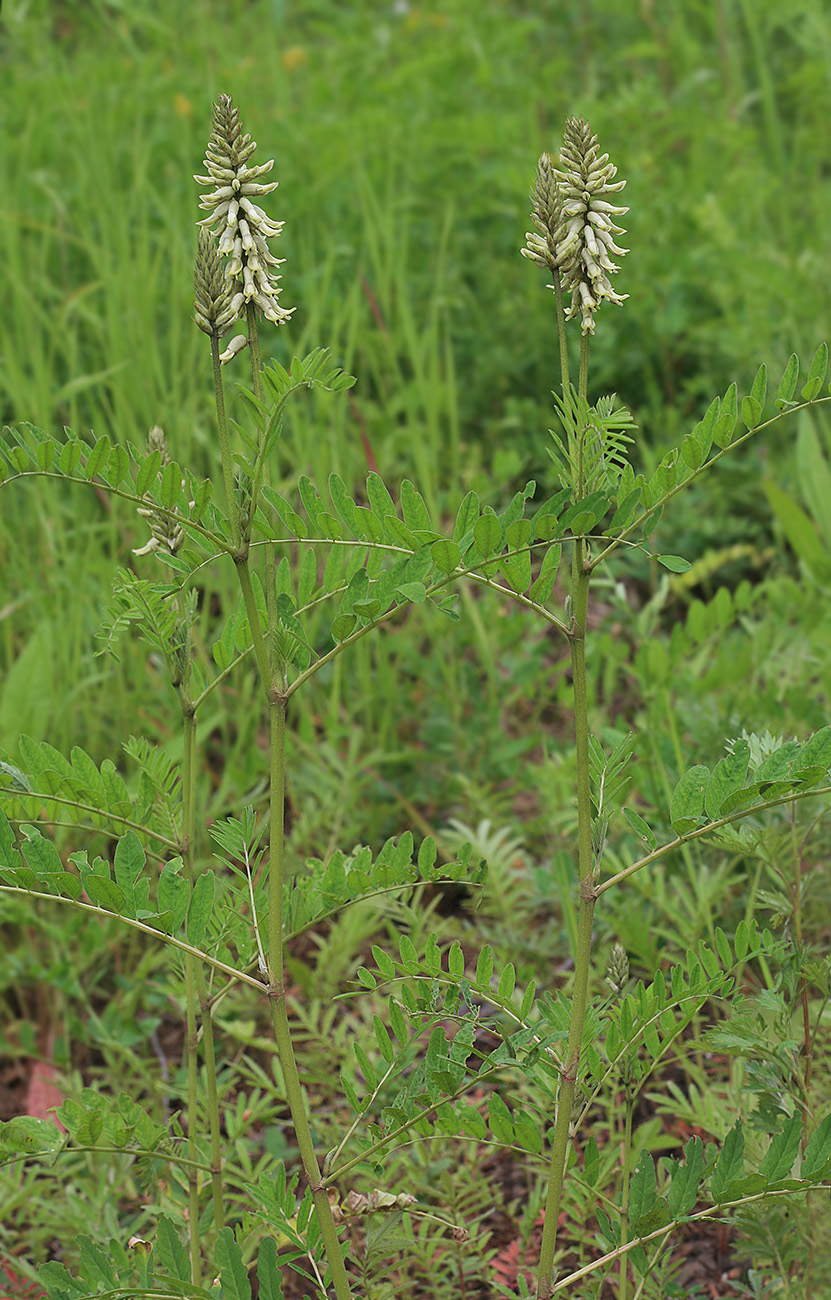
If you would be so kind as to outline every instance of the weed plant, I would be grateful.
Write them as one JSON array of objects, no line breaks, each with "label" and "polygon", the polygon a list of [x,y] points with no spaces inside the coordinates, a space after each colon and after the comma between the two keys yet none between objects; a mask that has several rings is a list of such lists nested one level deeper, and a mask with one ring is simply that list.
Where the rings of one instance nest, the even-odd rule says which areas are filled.
[{"label": "weed plant", "polygon": [[[623,551],[682,576],[691,566],[679,554],[654,554],[648,542],[663,515],[669,532],[676,498],[770,426],[826,404],[827,346],[820,345],[803,375],[793,355],[770,402],[764,364],[742,397],[735,382],[648,475],[635,471],[636,422],[612,394],[589,401],[589,355],[603,302],[624,306],[615,287],[623,183],[585,121],[569,117],[559,158],[540,157],[532,195],[534,227],[522,252],[548,275],[560,357],[553,495],[538,505],[531,480],[498,511],[462,490],[449,530],[409,479],[395,498],[374,470],[357,496],[334,471],[325,490],[303,475],[287,496],[271,485],[288,403],[304,388],[338,395],[353,383],[319,347],[286,365],[262,363],[260,329],[286,326],[274,245],[282,227],[259,205],[276,187],[228,96],[219,97],[207,150],[195,276],[195,321],[210,346],[218,449],[217,485],[178,462],[158,425],[142,450],[108,437],[53,436],[30,424],[9,428],[3,448],[3,493],[26,478],[56,478],[131,503],[150,535],[118,577],[103,641],[114,653],[138,632],[177,706],[179,751],[133,735],[125,745],[128,769],[27,736],[1,761],[0,878],[14,918],[43,905],[128,930],[127,984],[152,974],[162,951],[183,993],[186,1067],[174,1086],[182,1107],[161,1117],[125,1090],[85,1088],[60,1106],[59,1122],[19,1116],[0,1127],[0,1151],[24,1189],[32,1167],[111,1157],[134,1189],[142,1231],[127,1235],[113,1206],[102,1207],[102,1231],[37,1271],[52,1300],[135,1294],[250,1300],[253,1268],[259,1295],[278,1297],[293,1273],[320,1296],[462,1294],[489,1264],[487,1240],[476,1225],[487,1209],[487,1188],[458,1178],[441,1152],[452,1138],[519,1154],[540,1232],[526,1225],[538,1300],[610,1284],[619,1298],[678,1293],[668,1250],[679,1228],[787,1203],[812,1243],[816,1195],[831,1175],[831,1116],[820,1117],[814,1058],[829,993],[827,961],[809,953],[801,928],[817,886],[804,867],[831,793],[831,726],[795,740],[764,731],[723,738],[715,765],[684,761],[679,720],[670,721],[680,780],[657,752],[656,827],[624,800],[633,748],[656,738],[592,733],[590,587]],[[450,886],[489,899],[486,855],[501,863],[494,906],[508,914],[517,902],[521,847],[490,829],[450,827],[444,840],[406,830],[377,851],[330,842],[298,872],[288,871],[286,833],[287,728],[292,704],[376,634],[423,605],[459,624],[460,587],[512,604],[512,619],[538,618],[566,649],[574,749],[573,893],[564,862],[533,884],[542,903],[558,888],[574,969],[537,990],[518,952],[505,960],[488,944],[472,959],[434,927],[435,896]],[[691,1035],[701,1063],[695,1086],[703,1106],[710,1088],[703,1050],[735,1056],[744,1075],[709,1121],[710,1143],[696,1134],[656,1164],[659,1123],[638,1124],[638,1107],[653,1079]],[[210,738],[203,717],[258,706],[266,718],[267,762],[251,801],[222,809],[198,796],[198,747]],[[733,925],[719,914],[726,889],[692,853],[703,840],[759,865]],[[645,924],[594,962],[595,909],[642,888]],[[327,969],[364,950],[386,908],[398,945],[374,945],[350,992],[357,1008],[346,1025]],[[699,939],[670,964],[648,942],[676,917],[682,885],[662,868],[681,858],[689,868],[684,905]],[[206,641],[203,579],[216,564],[232,565],[240,596]],[[222,1023],[249,989],[269,1011],[272,1070],[257,1064],[261,1026]],[[318,978],[290,1004],[291,943],[304,935],[319,948]],[[818,1269],[814,1258],[780,1259],[784,1277],[809,1291]],[[755,898],[766,889],[766,905],[788,923],[783,937],[755,923]],[[228,418],[225,377],[249,362],[251,379]],[[229,1033],[249,1052],[237,1079],[217,1048]],[[498,1293],[530,1295],[525,1272],[502,1269]],[[653,680],[661,708],[670,704],[670,664],[656,659]],[[89,845],[59,854],[53,830],[67,825]],[[566,1221],[584,1225],[578,1260],[561,1240]],[[250,1121],[274,1137],[261,1154],[244,1138]],[[334,1069],[341,1082],[333,1105],[317,1105]],[[438,1168],[440,1210],[424,1206]],[[114,1023],[110,1050],[130,1048]],[[628,948],[647,977],[633,982]],[[730,1001],[733,1015],[721,1021],[713,1007]]]}]

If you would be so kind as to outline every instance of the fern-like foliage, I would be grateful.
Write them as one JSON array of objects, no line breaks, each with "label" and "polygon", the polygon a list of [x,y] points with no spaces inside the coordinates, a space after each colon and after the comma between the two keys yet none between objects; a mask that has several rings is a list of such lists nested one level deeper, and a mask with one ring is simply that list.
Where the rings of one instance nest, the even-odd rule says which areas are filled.
[{"label": "fern-like foliage", "polygon": [[632,432],[636,426],[628,408],[616,404],[616,395],[602,396],[593,407],[573,389],[567,389],[563,397],[555,394],[555,403],[563,428],[562,434],[550,430],[554,445],[549,450],[563,486],[571,490],[579,500],[598,491],[614,496],[624,467],[628,462],[628,448],[633,442]]}]

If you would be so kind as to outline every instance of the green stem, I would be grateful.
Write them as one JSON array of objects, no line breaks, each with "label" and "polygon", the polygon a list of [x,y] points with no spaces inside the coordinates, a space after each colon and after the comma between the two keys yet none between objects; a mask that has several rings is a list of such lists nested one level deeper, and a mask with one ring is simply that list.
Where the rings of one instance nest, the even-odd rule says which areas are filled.
[{"label": "green stem", "polygon": [[219,1102],[213,1032],[213,1020],[203,968],[199,966],[199,992],[203,1031],[202,1037],[205,1057],[211,1151],[211,1177],[215,1227],[218,1231],[225,1226],[222,1161]]},{"label": "green stem", "polygon": [[756,816],[769,809],[808,798],[816,798],[831,794],[831,785],[802,791],[791,791],[786,794],[754,804],[716,819],[694,830],[678,836],[673,840],[655,849],[628,867],[609,877],[595,889],[598,897],[609,889],[621,883],[635,873],[673,852],[686,843],[712,834],[723,826],[730,825],[751,816]]},{"label": "green stem", "polygon": [[246,554],[234,557],[251,630],[254,652],[262,685],[268,700],[270,724],[270,799],[269,862],[268,985],[277,1050],[286,1085],[287,1098],[300,1154],[313,1196],[323,1243],[338,1300],[349,1300],[351,1292],[331,1207],[322,1179],[309,1124],[286,1011],[283,960],[283,900],[285,733],[288,695],[274,686],[269,655],[261,628]]},{"label": "green stem", "polygon": [[553,286],[555,297],[561,372],[562,390],[564,397],[570,387],[569,360],[562,288],[559,271],[555,269],[552,274]]},{"label": "green stem", "polygon": [[199,1231],[199,1192],[197,1162],[198,1149],[197,1140],[198,1117],[197,1112],[197,1036],[196,1013],[195,960],[191,954],[185,955],[186,1028],[188,1090],[188,1166],[187,1171],[188,1193],[189,1235],[191,1262],[191,1282],[198,1287],[201,1281],[201,1269]]},{"label": "green stem", "polygon": [[0,892],[18,895],[51,903],[57,903],[77,909],[106,920],[117,920],[123,924],[175,948],[220,972],[232,981],[244,983],[262,995],[268,991],[262,980],[253,977],[244,969],[236,969],[188,943],[134,918],[64,895],[58,895],[0,883]]},{"label": "green stem", "polygon": [[[625,1092],[625,1118],[624,1145],[622,1167],[622,1195],[620,1216],[621,1220],[620,1226],[621,1234],[620,1245],[625,1246],[628,1240],[629,1203],[630,1191],[630,1172],[632,1145],[632,1127],[634,1104],[634,1098],[631,1092],[631,1074],[628,1053],[624,1080]],[[628,1262],[625,1255],[620,1256],[620,1279],[618,1300],[628,1300]]]},{"label": "green stem", "polygon": [[270,689],[272,678],[269,654],[261,627],[259,614],[253,589],[247,554],[235,556],[235,563],[251,632],[254,655],[263,688],[267,693]]},{"label": "green stem", "polygon": [[578,857],[580,888],[577,945],[569,1038],[558,1094],[537,1286],[537,1300],[547,1300],[552,1292],[558,1221],[563,1186],[571,1117],[574,1100],[586,1012],[595,896],[593,877],[587,687],[585,659],[585,640],[590,576],[584,571],[584,541],[578,537],[574,543],[572,588],[573,622],[570,633],[577,773],[578,831]]},{"label": "green stem", "polygon": [[270,781],[268,916],[268,942],[267,955],[269,986],[270,990],[276,987],[282,994],[283,976],[283,899],[285,823],[284,819],[285,797],[285,742],[287,699],[283,693],[269,702],[271,774]]},{"label": "green stem", "polygon": [[[220,1121],[212,1018],[204,969],[200,962],[196,967],[196,990],[198,994],[203,1028],[202,1037],[205,1061],[208,1102],[208,1114],[211,1148],[211,1176],[215,1226],[219,1231],[225,1224],[223,1196]],[[183,775],[182,784],[184,859],[188,878],[192,889],[194,880],[193,865],[193,852],[195,836],[195,754],[196,720],[192,704],[183,690],[180,695],[183,723]]]},{"label": "green stem", "polygon": [[337,1300],[349,1300],[351,1289],[331,1208],[314,1146],[293,1046],[286,1008],[283,959],[283,887],[285,744],[287,700],[284,694],[269,689],[270,735],[270,816],[269,839],[269,913],[267,957],[269,986],[274,1030],[279,1058],[285,1081],[287,1098],[303,1165],[311,1190]]},{"label": "green stem", "polygon": [[587,333],[581,335],[580,362],[579,370],[578,391],[579,397],[587,398],[588,369],[588,363],[590,335]]},{"label": "green stem", "polygon": [[256,397],[261,401],[263,400],[263,388],[261,374],[261,356],[256,318],[256,308],[253,302],[249,301],[246,305],[246,321],[251,364],[253,389]]},{"label": "green stem", "polygon": [[[198,1041],[196,1019],[197,964],[192,954],[185,954],[188,1091],[188,1158],[192,1162],[187,1171],[189,1198],[189,1225],[192,1279],[193,1285],[199,1285],[201,1276],[199,1245],[199,1199],[198,1172],[194,1166],[198,1153],[197,1135],[198,1127]],[[187,704],[185,693],[180,692],[183,721],[183,762],[182,779],[184,862],[191,892],[194,884],[191,841],[194,818],[194,755],[195,719]]]},{"label": "green stem", "polygon": [[227,508],[235,548],[239,545],[240,535],[238,512],[234,494],[230,447],[224,398],[224,388],[222,378],[218,336],[211,334],[211,349],[217,422],[220,446],[222,472],[227,504]]}]

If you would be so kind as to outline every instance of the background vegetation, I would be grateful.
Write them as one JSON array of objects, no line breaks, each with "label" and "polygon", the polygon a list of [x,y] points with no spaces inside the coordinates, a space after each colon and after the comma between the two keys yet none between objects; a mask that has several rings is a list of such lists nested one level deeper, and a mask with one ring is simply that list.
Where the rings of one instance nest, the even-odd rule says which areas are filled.
[{"label": "background vegetation", "polygon": [[[285,484],[338,472],[354,488],[376,467],[389,482],[409,476],[439,514],[461,484],[496,508],[529,478],[554,486],[546,448],[557,359],[552,307],[540,274],[519,259],[536,156],[557,143],[567,113],[586,115],[628,181],[626,308],[602,317],[591,361],[596,392],[616,389],[639,421],[639,452],[647,472],[733,378],[747,389],[761,359],[778,375],[791,351],[805,357],[829,333],[831,21],[821,1],[720,0],[663,7],[649,3],[317,3],[33,3],[5,0],[0,51],[5,123],[0,142],[0,417],[137,442],[159,422],[179,462],[205,474],[213,462],[214,419],[203,341],[190,319],[196,188],[213,99],[232,92],[282,185],[270,210],[284,221],[284,304],[297,307],[290,328],[264,339],[279,361],[322,344],[359,380],[350,397],[296,403],[278,467]],[[351,1003],[328,1005],[392,922],[424,928],[426,905],[472,957],[488,941],[528,980],[567,971],[572,945],[572,740],[562,721],[570,687],[559,645],[509,611],[463,590],[461,630],[451,638],[424,608],[325,674],[292,718],[288,847],[294,865],[410,828],[433,833],[448,852],[471,835],[492,866],[489,892],[474,916],[461,899],[423,898],[405,916],[358,909],[292,954],[296,1014],[307,1037],[306,1070],[326,1126],[328,1079],[349,1046]],[[762,440],[685,498],[657,546],[694,560],[691,573],[673,578],[624,560],[593,613],[596,654],[589,666],[594,729],[611,741],[640,732],[629,797],[659,822],[685,760],[715,763],[721,737],[766,725],[798,737],[828,722],[831,489],[829,427],[812,414],[785,445]],[[20,732],[115,757],[131,733],[180,746],[163,673],[142,645],[123,644],[120,663],[93,654],[113,571],[147,535],[140,521],[102,496],[41,486],[4,492],[0,528],[0,748],[15,762]],[[2,968],[2,1058],[8,1064],[7,1113],[22,1104],[36,1058],[58,1065],[67,1090],[98,1081],[176,1106],[179,1018],[158,959],[113,929],[94,933],[71,916],[44,911],[37,924],[4,903],[8,956]],[[787,918],[794,902],[781,867],[706,848],[679,856],[668,875],[598,910],[599,956],[620,941],[638,974],[743,918]],[[448,1284],[509,1275],[534,1227],[538,1190],[511,1170],[423,1147],[401,1167],[400,1183],[482,1230],[462,1264],[448,1251]],[[235,682],[229,712],[202,719],[201,801],[227,810],[262,798],[261,705]],[[225,1019],[229,1128],[238,1125],[240,1160],[284,1153],[280,1114],[261,1089],[270,1051],[241,993]],[[81,1166],[65,1171],[68,1223],[32,1213],[32,1175],[11,1174],[0,1246],[24,1267],[101,1216],[118,1231],[114,1198]],[[654,1100],[639,1117],[657,1144],[718,1128],[743,1084],[742,1067],[690,1050],[668,1108]],[[823,949],[829,887],[817,870],[825,847],[819,826],[805,855],[804,941]],[[204,580],[202,608],[219,616],[231,600],[232,575],[219,569]],[[756,1266],[781,1279],[800,1271],[756,1240]],[[131,1203],[128,1186],[120,1207],[141,1228],[152,1208]],[[611,850],[625,862],[629,832],[613,828]]]}]

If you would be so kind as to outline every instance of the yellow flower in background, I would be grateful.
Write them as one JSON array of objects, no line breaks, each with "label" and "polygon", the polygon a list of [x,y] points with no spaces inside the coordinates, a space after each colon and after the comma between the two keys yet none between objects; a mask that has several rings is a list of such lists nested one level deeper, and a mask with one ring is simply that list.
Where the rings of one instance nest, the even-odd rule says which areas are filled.
[{"label": "yellow flower in background", "polygon": [[285,69],[290,73],[307,66],[309,61],[308,52],[303,46],[290,46],[281,53],[281,61]]}]

